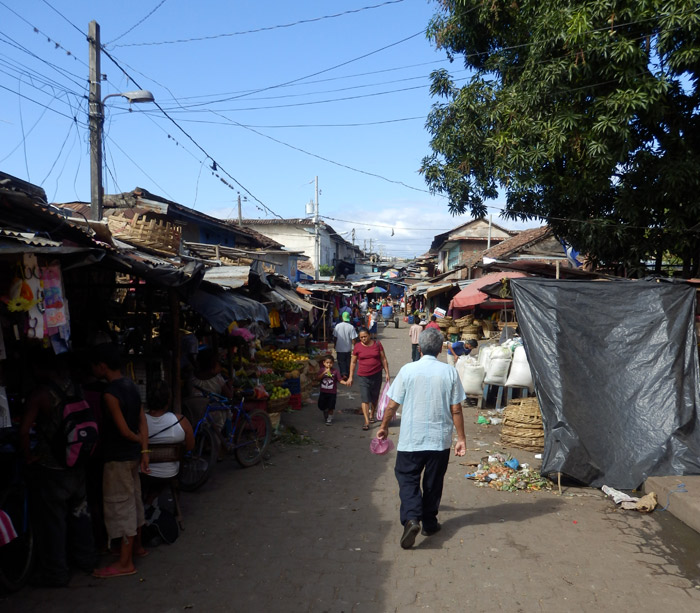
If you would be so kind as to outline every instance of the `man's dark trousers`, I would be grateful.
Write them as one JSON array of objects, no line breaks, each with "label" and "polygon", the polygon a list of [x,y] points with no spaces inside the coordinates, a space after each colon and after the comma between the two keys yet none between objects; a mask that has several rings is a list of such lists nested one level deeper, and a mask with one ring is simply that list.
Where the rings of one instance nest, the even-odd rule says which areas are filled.
[{"label": "man's dark trousers", "polygon": [[351,352],[337,352],[338,364],[338,368],[340,372],[342,377],[348,377],[350,372]]},{"label": "man's dark trousers", "polygon": [[[410,519],[422,521],[424,529],[428,531],[434,530],[437,526],[437,516],[442,495],[444,478],[450,457],[450,448],[442,451],[397,452],[395,473],[399,486],[399,493],[401,502],[400,511],[400,518],[402,526]],[[422,475],[422,494],[421,491],[421,473]]]}]

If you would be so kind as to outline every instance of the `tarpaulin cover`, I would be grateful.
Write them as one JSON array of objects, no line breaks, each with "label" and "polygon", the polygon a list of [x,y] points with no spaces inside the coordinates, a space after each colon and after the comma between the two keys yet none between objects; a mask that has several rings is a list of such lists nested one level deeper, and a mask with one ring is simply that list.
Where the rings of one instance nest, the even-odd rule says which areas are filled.
[{"label": "tarpaulin cover", "polygon": [[620,281],[600,282],[527,278],[510,280],[515,306],[543,418],[545,440],[541,473],[548,475],[560,472],[591,486],[600,487],[605,484],[618,489],[635,489],[650,476],[700,474],[700,423],[698,417],[700,402],[698,356],[693,322],[696,296],[693,288],[683,284],[648,281]]},{"label": "tarpaulin cover", "polygon": [[232,322],[247,320],[269,323],[268,311],[262,304],[252,299],[221,288],[207,282],[203,282],[193,295],[188,298],[189,304],[206,319],[215,330],[220,333],[224,333]]}]

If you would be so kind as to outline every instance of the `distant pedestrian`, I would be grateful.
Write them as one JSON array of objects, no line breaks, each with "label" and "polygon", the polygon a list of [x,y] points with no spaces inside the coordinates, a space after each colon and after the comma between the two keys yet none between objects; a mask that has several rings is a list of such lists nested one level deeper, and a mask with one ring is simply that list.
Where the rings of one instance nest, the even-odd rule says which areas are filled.
[{"label": "distant pedestrian", "polygon": [[437,517],[443,489],[444,478],[449,460],[453,429],[457,432],[455,455],[464,456],[466,451],[466,442],[461,404],[466,396],[456,370],[437,360],[443,341],[440,331],[426,329],[418,336],[422,357],[419,361],[403,365],[388,392],[390,399],[377,435],[378,439],[387,439],[390,425],[398,407],[402,406],[401,424],[395,469],[395,475],[399,484],[400,508],[400,521],[404,528],[400,541],[401,548],[411,548],[419,531],[425,536],[430,536],[442,529]]},{"label": "distant pedestrian", "polygon": [[435,329],[439,331],[440,331],[440,327],[437,323],[437,317],[434,315],[432,315],[429,322],[426,326],[426,329],[434,328]]},{"label": "distant pedestrian", "polygon": [[372,311],[370,314],[369,332],[372,339],[377,339],[378,323],[379,313],[376,311]]},{"label": "distant pedestrian", "polygon": [[420,360],[419,341],[419,335],[423,330],[423,326],[420,325],[420,319],[416,317],[413,324],[409,327],[409,336],[411,341],[412,347],[412,361],[414,362]]},{"label": "distant pedestrian", "polygon": [[316,379],[320,381],[320,388],[318,404],[318,408],[323,411],[324,422],[328,426],[332,425],[334,412],[337,398],[337,385],[341,380],[341,373],[334,366],[334,358],[330,355],[326,355],[323,360],[322,365]]},{"label": "distant pedestrian", "polygon": [[373,340],[366,328],[360,328],[359,337],[360,342],[355,345],[352,356],[349,377],[345,383],[348,387],[352,385],[356,364],[357,366],[357,375],[360,385],[362,409],[365,422],[362,429],[369,430],[370,424],[375,421],[374,417],[382,385],[382,371],[384,369],[387,383],[390,378],[389,368],[385,353],[381,342]]},{"label": "distant pedestrian", "polygon": [[349,376],[351,353],[357,337],[357,333],[354,326],[350,322],[351,317],[349,312],[343,312],[342,317],[342,321],[336,325],[333,331],[333,335],[335,338],[335,348],[338,359],[338,363],[341,376],[345,379]]}]

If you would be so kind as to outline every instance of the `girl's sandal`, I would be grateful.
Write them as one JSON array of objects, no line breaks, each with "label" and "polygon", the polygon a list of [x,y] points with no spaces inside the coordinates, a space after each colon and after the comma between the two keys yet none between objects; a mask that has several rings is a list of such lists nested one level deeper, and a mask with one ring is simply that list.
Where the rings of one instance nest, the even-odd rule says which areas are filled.
[{"label": "girl's sandal", "polygon": [[365,424],[362,426],[362,430],[364,431],[368,431],[369,429],[369,424]]}]

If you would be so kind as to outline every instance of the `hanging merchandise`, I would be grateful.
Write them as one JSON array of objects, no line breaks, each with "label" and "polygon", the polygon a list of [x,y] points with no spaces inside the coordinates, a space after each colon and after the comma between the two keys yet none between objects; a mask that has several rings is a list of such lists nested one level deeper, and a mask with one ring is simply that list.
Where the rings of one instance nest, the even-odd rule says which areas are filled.
[{"label": "hanging merchandise", "polygon": [[57,263],[53,263],[41,269],[44,287],[44,298],[46,325],[50,328],[55,328],[67,324],[67,319],[60,265]]},{"label": "hanging merchandise", "polygon": [[23,255],[23,276],[25,281],[29,286],[35,298],[34,304],[28,310],[28,326],[27,331],[28,337],[38,339],[43,339],[45,335],[45,318],[44,314],[45,310],[42,273],[35,254],[31,253],[27,253]]},{"label": "hanging merchandise", "polygon": [[281,327],[280,316],[278,310],[274,309],[269,309],[269,319],[271,328],[277,328]]},{"label": "hanging merchandise", "polygon": [[[18,262],[14,272],[14,276],[10,284],[8,295],[3,297],[3,301],[5,301],[10,312],[26,312],[37,303],[37,300],[31,286],[27,281],[25,277],[26,271],[23,259]],[[29,272],[30,278],[32,273],[30,268]]]}]

